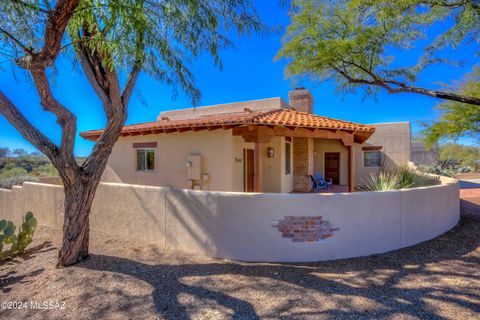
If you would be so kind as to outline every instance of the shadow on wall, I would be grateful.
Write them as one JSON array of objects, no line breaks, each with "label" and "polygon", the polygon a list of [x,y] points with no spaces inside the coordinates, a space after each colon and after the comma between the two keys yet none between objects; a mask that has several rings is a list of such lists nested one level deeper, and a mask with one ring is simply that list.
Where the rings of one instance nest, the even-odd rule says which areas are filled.
[{"label": "shadow on wall", "polygon": [[[77,266],[81,268],[112,272],[122,276],[133,277],[149,284],[153,289],[152,296],[156,314],[167,319],[188,319],[202,308],[208,307],[210,311],[227,309],[233,319],[277,318],[281,316],[287,318],[307,317],[346,318],[369,318],[384,319],[397,316],[419,318],[442,318],[442,310],[432,307],[430,303],[440,303],[449,308],[461,308],[462,312],[473,314],[478,312],[478,295],[467,291],[462,287],[452,286],[450,281],[427,281],[440,275],[451,280],[460,279],[466,283],[478,283],[480,276],[474,271],[480,261],[480,253],[475,251],[480,244],[480,219],[464,217],[455,229],[434,240],[409,248],[370,257],[309,264],[269,264],[224,262],[200,264],[165,264],[151,265],[123,258],[95,255]],[[119,289],[114,291],[105,291],[104,294],[116,294],[115,305],[122,306],[123,313],[139,304],[145,303],[146,297]],[[268,301],[267,307],[262,305],[271,293],[282,292],[281,303]],[[111,309],[101,309],[94,317],[101,317],[111,313]],[[190,297],[187,304],[179,300],[183,294]],[[256,312],[257,308],[266,310],[260,315]]]},{"label": "shadow on wall", "polygon": [[218,209],[218,201],[212,201],[212,197],[215,197],[215,193],[205,193],[171,188],[166,195],[166,224],[168,227],[166,230],[166,246],[172,248],[177,248],[188,251],[194,250],[198,250],[206,254],[213,253],[217,251],[215,243],[216,216],[219,214]]},{"label": "shadow on wall", "polygon": [[[376,174],[382,171],[391,171],[399,167],[392,158],[383,152],[380,153],[381,157],[380,158],[380,167],[365,167],[363,161],[364,161],[363,156],[363,151],[362,153],[362,157],[359,162],[360,169],[358,173],[356,184],[358,186],[363,184],[365,180],[369,178],[370,174]],[[404,164],[407,165],[407,163]]]}]

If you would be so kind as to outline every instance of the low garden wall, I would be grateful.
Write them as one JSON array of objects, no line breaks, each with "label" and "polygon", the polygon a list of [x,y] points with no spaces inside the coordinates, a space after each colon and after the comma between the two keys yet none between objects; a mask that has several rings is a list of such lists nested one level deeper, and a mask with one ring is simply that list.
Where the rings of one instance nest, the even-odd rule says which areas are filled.
[{"label": "low garden wall", "polygon": [[[100,231],[126,238],[142,240],[159,246],[199,253],[213,257],[249,261],[283,261],[288,262],[329,260],[381,253],[413,245],[433,238],[451,229],[459,221],[459,195],[457,180],[442,177],[440,185],[395,191],[330,194],[267,194],[194,191],[168,188],[108,183],[101,183],[98,189],[92,211],[90,224],[92,232]],[[61,228],[63,223],[63,191],[62,186],[27,182],[21,187],[14,187],[11,191],[0,189],[0,218],[18,222],[26,211],[32,211],[40,224]]]}]

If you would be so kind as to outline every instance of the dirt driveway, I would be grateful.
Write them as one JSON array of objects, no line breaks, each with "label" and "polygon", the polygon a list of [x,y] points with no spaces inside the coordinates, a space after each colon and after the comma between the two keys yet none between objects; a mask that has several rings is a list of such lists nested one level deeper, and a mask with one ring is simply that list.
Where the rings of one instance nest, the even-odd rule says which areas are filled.
[{"label": "dirt driveway", "polygon": [[152,246],[123,239],[117,239],[98,233],[91,235],[91,258],[75,266],[64,269],[55,269],[55,263],[60,234],[45,227],[39,229],[30,253],[0,266],[1,301],[46,302],[64,303],[64,310],[60,306],[50,309],[0,310],[0,319],[233,319],[458,319],[480,319],[480,218],[465,216],[454,230],[431,241],[409,248],[385,254],[362,258],[320,263],[296,264],[244,263],[203,258],[198,256],[171,252],[161,252]]}]

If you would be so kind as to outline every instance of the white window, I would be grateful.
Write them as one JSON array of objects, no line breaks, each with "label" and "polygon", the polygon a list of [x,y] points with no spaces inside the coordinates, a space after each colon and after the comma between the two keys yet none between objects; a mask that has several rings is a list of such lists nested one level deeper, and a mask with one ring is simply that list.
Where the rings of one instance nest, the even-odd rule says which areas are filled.
[{"label": "white window", "polygon": [[137,155],[137,170],[140,171],[150,171],[155,170],[155,150],[153,149],[136,149]]},{"label": "white window", "polygon": [[380,167],[381,165],[381,152],[379,151],[364,151],[364,167]]}]

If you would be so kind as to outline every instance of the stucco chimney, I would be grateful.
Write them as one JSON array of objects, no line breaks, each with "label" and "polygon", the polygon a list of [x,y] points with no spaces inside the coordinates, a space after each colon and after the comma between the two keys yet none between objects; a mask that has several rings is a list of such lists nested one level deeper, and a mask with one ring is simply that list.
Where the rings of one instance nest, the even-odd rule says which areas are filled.
[{"label": "stucco chimney", "polygon": [[298,88],[295,88],[295,90],[289,91],[288,95],[289,99],[289,104],[296,110],[300,112],[314,113],[313,112],[313,97],[308,89],[306,89],[302,87]]}]

